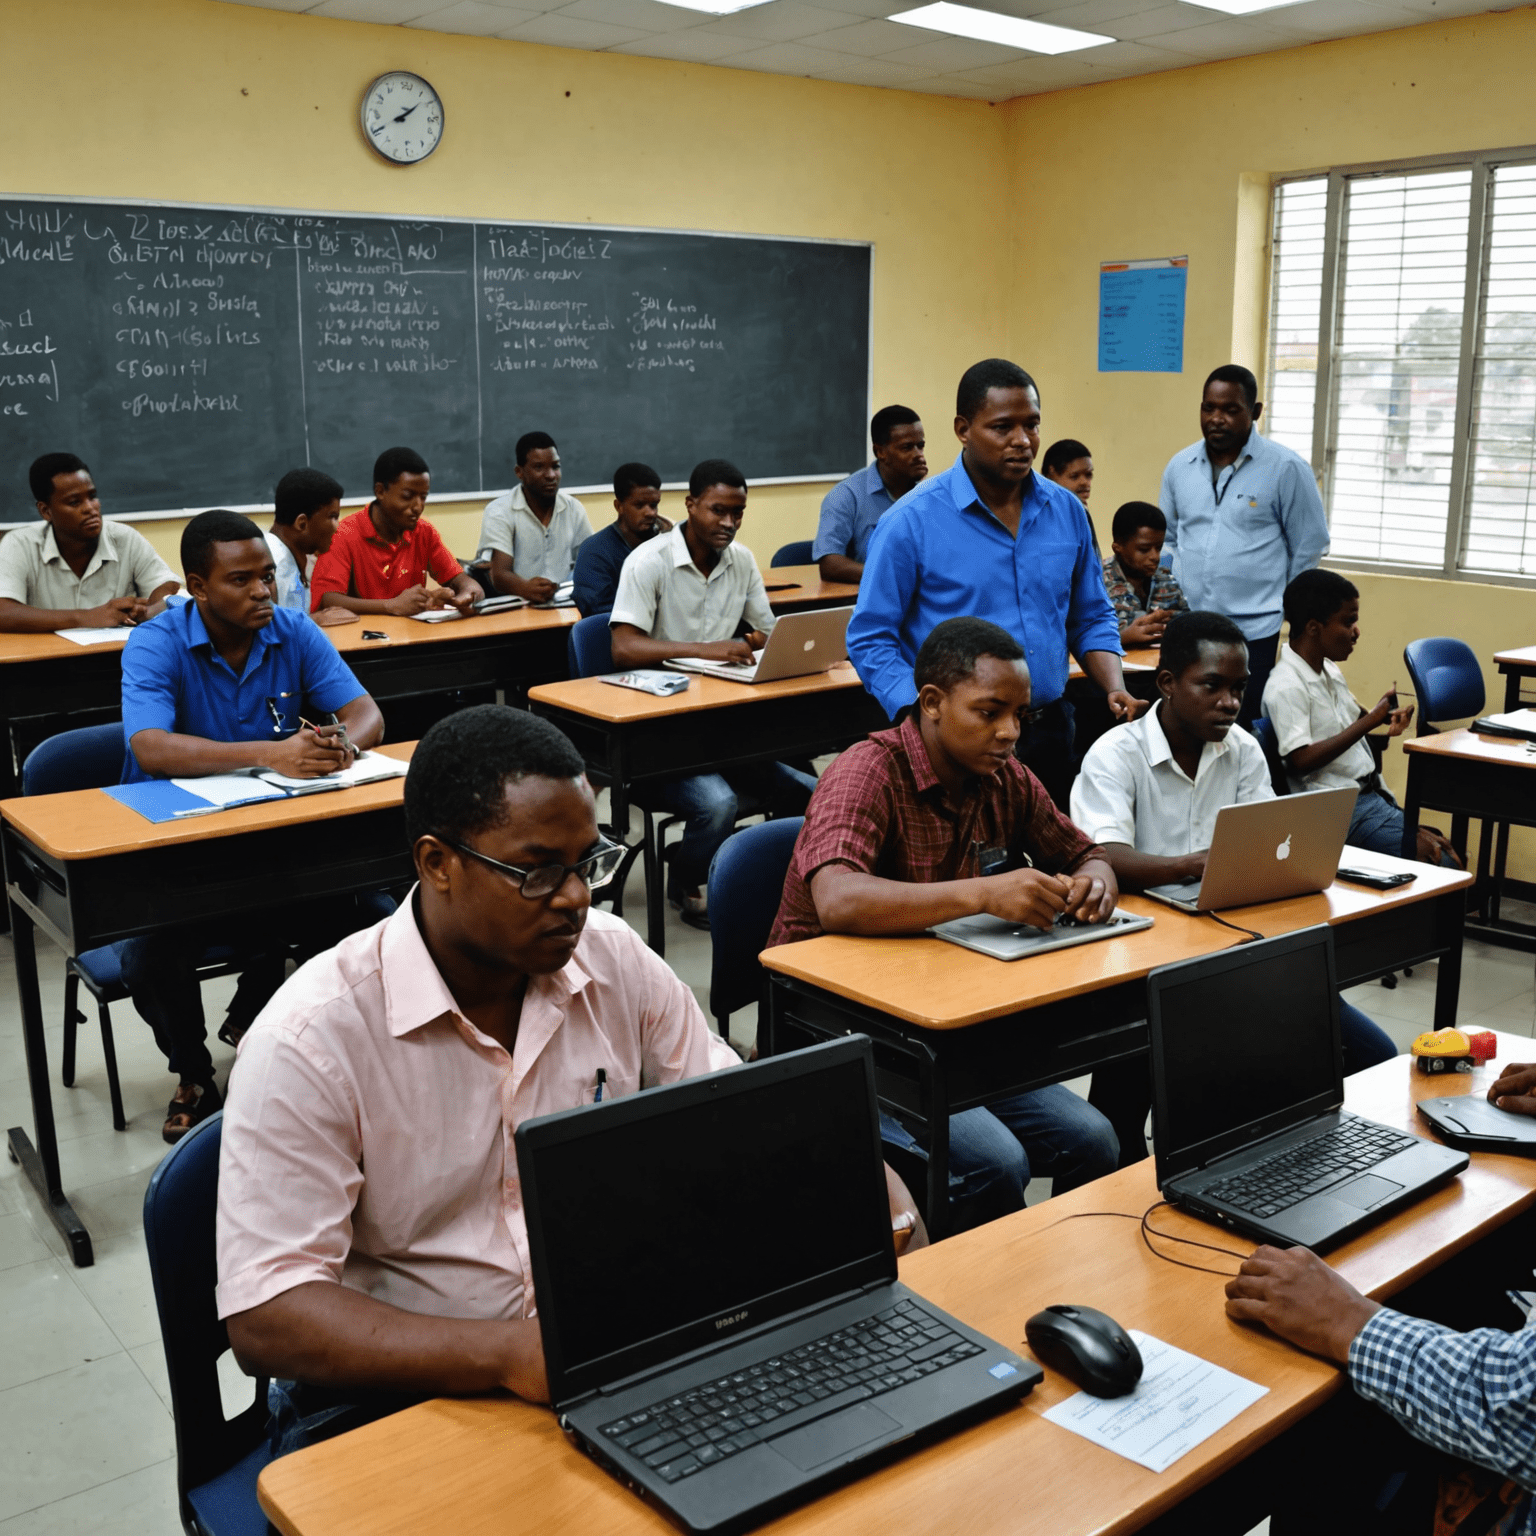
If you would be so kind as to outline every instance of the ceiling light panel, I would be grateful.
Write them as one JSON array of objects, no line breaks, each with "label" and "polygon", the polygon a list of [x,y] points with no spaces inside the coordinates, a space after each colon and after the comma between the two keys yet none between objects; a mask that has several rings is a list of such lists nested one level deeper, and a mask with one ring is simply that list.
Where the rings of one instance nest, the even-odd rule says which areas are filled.
[{"label": "ceiling light panel", "polygon": [[665,3],[695,11],[718,15],[725,15],[748,9],[768,2],[768,0],[664,0]]},{"label": "ceiling light panel", "polygon": [[[1045,55],[1055,55],[1115,42],[1112,37],[1000,14],[943,0],[889,16],[890,21]],[[1245,0],[1228,0],[1228,4],[1242,4]]]}]

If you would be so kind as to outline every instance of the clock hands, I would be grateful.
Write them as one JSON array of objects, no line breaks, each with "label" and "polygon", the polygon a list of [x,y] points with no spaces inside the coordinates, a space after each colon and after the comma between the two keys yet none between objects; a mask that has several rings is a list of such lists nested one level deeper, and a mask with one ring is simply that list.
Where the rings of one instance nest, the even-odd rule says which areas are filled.
[{"label": "clock hands", "polygon": [[405,122],[403,121],[423,103],[418,102],[396,116],[393,121],[398,123]]}]

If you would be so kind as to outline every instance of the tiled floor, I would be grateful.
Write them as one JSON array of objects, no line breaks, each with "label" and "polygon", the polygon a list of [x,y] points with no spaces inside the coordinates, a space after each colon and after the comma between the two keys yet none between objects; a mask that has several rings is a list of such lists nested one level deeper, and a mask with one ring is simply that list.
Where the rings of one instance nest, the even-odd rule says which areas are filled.
[{"label": "tiled floor", "polygon": [[[139,1216],[145,1183],[164,1150],[158,1133],[172,1085],[146,1027],[126,1002],[113,1010],[129,1130],[113,1132],[95,1024],[82,1031],[76,1088],[53,1087],[65,1185],[94,1238],[98,1260],[92,1269],[76,1270],[15,1166],[0,1158],[0,1471],[0,1536],[73,1536],[110,1531],[116,1536],[175,1536],[173,1426]],[[1461,989],[1463,1023],[1533,1034],[1536,1010],[1531,957],[1469,943]],[[31,1124],[9,939],[0,942],[0,1127]],[[1389,991],[1373,984],[1347,994],[1404,1045],[1430,1023],[1436,967],[1430,964]],[[683,925],[668,911],[667,958],[708,1007],[709,937]],[[61,1044],[62,960],[45,942],[39,949],[50,1064],[56,1076]],[[234,983],[224,980],[203,989],[210,1019],[216,1026]],[[750,1042],[755,1032],[755,1013],[746,1009],[731,1021],[737,1042]],[[629,915],[643,928],[643,894],[637,877],[631,886]],[[236,1402],[244,1382],[233,1372],[226,1384]],[[215,1045],[222,1080],[232,1053]]]}]

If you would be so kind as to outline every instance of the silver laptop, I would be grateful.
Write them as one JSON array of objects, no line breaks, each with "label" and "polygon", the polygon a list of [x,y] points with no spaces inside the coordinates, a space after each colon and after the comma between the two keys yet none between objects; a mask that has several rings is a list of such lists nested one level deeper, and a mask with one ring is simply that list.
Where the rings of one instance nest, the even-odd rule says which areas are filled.
[{"label": "silver laptop", "polygon": [[1345,1111],[1337,987],[1331,929],[1322,925],[1275,939],[1238,946],[1221,954],[1154,970],[1148,980],[1157,1187],[1169,1203],[1267,1242],[1321,1249],[1344,1240],[1460,1173],[1468,1164],[1468,1155]]},{"label": "silver laptop", "polygon": [[1144,895],[1191,913],[1245,906],[1323,891],[1334,881],[1358,792],[1353,786],[1284,796],[1223,807],[1218,813],[1202,880],[1148,887]]},{"label": "silver laptop", "polygon": [[668,667],[693,671],[734,682],[757,683],[818,673],[846,659],[846,629],[854,608],[850,606],[789,614],[779,617],[762,650],[754,653],[754,663],[724,663],[692,658],[679,658],[666,661]]},{"label": "silver laptop", "polygon": [[979,915],[950,921],[928,930],[933,936],[1004,961],[1011,961],[1057,949],[1089,943],[1145,929],[1153,925],[1155,919],[1117,909],[1106,922],[1086,923],[1061,915],[1048,931],[989,915]]}]

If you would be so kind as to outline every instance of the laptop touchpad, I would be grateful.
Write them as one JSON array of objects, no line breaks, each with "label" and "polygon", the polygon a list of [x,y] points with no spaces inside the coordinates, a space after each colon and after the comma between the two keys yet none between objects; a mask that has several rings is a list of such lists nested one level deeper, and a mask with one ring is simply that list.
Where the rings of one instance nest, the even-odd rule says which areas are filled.
[{"label": "laptop touchpad", "polygon": [[1367,1174],[1361,1176],[1329,1194],[1338,1200],[1361,1209],[1368,1209],[1400,1192],[1403,1186],[1381,1177]]},{"label": "laptop touchpad", "polygon": [[901,1429],[902,1425],[879,1409],[867,1404],[859,1404],[770,1441],[770,1445],[803,1471],[808,1471],[868,1443]]}]

